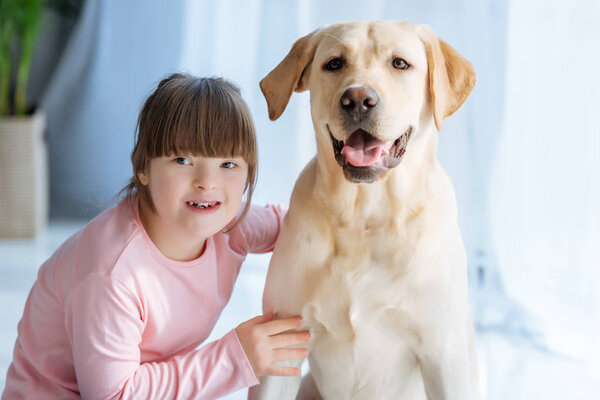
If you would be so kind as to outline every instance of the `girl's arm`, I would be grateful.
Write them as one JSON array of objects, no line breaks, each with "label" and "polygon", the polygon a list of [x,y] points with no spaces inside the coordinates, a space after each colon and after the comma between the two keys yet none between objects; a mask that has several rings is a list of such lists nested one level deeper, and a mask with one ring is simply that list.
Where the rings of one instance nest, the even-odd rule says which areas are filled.
[{"label": "girl's arm", "polygon": [[140,346],[144,329],[142,301],[120,282],[107,275],[92,274],[82,281],[69,296],[65,304],[65,324],[72,346],[74,364],[80,393],[84,399],[127,399],[131,398],[158,399],[213,399],[257,383],[257,379],[234,330],[218,340],[193,351],[159,362],[140,363]]},{"label": "girl's arm", "polygon": [[269,204],[266,207],[262,206],[252,205],[244,220],[243,220],[238,228],[231,232],[231,235],[234,239],[231,244],[235,247],[235,243],[240,243],[243,249],[242,252],[245,257],[245,253],[265,253],[273,250],[278,237],[285,216],[287,212],[286,207]]}]

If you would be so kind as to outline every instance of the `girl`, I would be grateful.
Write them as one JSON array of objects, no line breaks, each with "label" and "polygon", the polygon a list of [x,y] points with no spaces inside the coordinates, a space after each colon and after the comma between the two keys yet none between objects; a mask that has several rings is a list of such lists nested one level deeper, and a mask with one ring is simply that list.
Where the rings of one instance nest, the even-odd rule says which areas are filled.
[{"label": "girl", "polygon": [[[138,119],[136,143],[132,154],[133,178],[125,191],[128,195],[115,207],[101,214],[63,244],[41,268],[29,296],[19,326],[13,361],[8,371],[3,399],[29,398],[62,399],[82,397],[86,399],[129,398],[195,398],[212,399],[258,383],[257,377],[264,375],[299,375],[299,369],[278,366],[272,362],[307,357],[307,349],[285,347],[309,341],[309,332],[285,332],[302,326],[300,317],[272,321],[272,315],[259,316],[243,323],[219,340],[195,349],[207,338],[230,295],[242,262],[248,252],[265,252],[273,250],[284,213],[281,208],[250,206],[257,166],[256,139],[250,113],[237,88],[222,79],[206,79],[176,74],[161,81],[156,90],[146,101]],[[239,213],[245,190],[247,201]]]}]

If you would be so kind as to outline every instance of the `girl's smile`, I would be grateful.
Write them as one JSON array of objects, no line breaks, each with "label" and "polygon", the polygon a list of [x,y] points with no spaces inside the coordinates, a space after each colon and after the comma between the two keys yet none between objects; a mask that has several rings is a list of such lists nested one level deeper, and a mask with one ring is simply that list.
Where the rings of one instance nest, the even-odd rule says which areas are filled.
[{"label": "girl's smile", "polygon": [[191,210],[195,212],[206,213],[210,213],[214,212],[218,210],[222,202],[216,201],[187,201],[186,204]]}]

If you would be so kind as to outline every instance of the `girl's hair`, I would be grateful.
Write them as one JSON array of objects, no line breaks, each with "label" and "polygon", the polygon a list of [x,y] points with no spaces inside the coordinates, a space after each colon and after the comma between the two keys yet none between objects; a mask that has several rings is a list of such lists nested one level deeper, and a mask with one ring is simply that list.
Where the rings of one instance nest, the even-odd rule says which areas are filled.
[{"label": "girl's hair", "polygon": [[251,114],[237,86],[221,78],[200,78],[184,74],[172,74],[160,82],[157,88],[144,103],[139,115],[136,128],[136,138],[131,158],[133,170],[133,176],[127,186],[121,190],[121,194],[131,195],[138,193],[140,201],[145,201],[154,213],[155,207],[147,187],[141,184],[138,174],[147,170],[149,161],[153,158],[178,154],[192,154],[197,156],[226,158],[231,157],[241,157],[248,163],[248,172],[245,190],[247,194],[245,208],[231,230],[241,221],[248,211],[256,181],[258,159],[255,130]]}]

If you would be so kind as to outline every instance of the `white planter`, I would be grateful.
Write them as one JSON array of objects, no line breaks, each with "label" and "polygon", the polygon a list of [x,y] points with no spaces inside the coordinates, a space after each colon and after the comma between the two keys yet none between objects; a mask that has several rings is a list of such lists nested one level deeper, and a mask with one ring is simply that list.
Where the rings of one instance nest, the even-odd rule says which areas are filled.
[{"label": "white planter", "polygon": [[41,233],[47,224],[48,212],[48,174],[47,147],[44,141],[44,133],[46,124],[45,113],[37,112],[32,116],[0,117],[0,238],[18,238],[33,237]]}]

